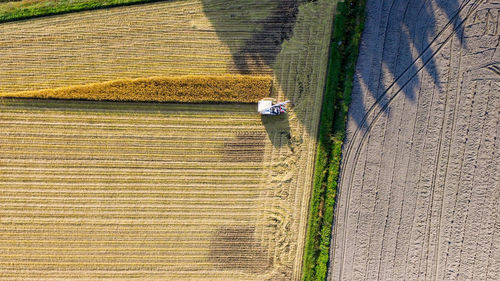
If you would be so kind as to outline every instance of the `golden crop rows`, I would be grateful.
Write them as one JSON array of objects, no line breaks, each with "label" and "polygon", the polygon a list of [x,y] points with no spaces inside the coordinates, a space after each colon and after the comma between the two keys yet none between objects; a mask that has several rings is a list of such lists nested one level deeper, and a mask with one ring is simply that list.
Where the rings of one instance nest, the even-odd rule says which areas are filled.
[{"label": "golden crop rows", "polygon": [[[10,93],[156,76],[249,74],[273,76],[271,96],[279,100],[291,99],[291,109],[286,118],[262,118],[256,114],[256,106],[247,105],[80,102],[65,100],[0,99],[0,275],[6,278],[19,279],[37,276],[48,279],[88,279],[111,278],[124,280],[138,278],[173,280],[299,280],[318,127],[335,1],[323,0],[300,3],[293,25],[293,32],[286,35],[286,28],[276,24],[292,10],[277,10],[280,5],[292,7],[298,1],[198,0],[181,0],[85,12],[4,24],[0,24],[0,92]],[[288,37],[282,44],[278,40]]]},{"label": "golden crop rows", "polygon": [[219,76],[190,76],[168,77],[159,77],[118,80],[106,82],[33,91],[28,91],[9,93],[0,93],[0,97],[69,99],[100,100],[131,101],[183,102],[199,103],[204,102],[228,102],[255,103],[259,100],[270,95],[272,80],[270,76],[226,75]]},{"label": "golden crop rows", "polygon": [[[122,79],[131,79],[157,76],[238,74],[238,70],[234,63],[234,56],[239,56],[243,59],[246,55],[237,53],[256,30],[263,28],[261,21],[267,17],[277,5],[275,0],[262,0],[254,3],[243,0],[223,1],[179,0],[84,12],[27,21],[0,24],[0,49],[2,50],[0,68],[0,92],[14,92],[47,89]],[[271,67],[262,64],[249,66],[252,74],[272,74]],[[265,49],[274,46],[275,42],[271,41],[257,47]]]},{"label": "golden crop rows", "polygon": [[[252,271],[269,266],[269,256],[273,251],[272,246],[258,237],[269,235],[262,208],[273,200],[267,195],[264,156],[266,146],[270,145],[253,106],[244,107],[246,111],[241,113],[241,105],[225,106],[226,110],[234,108],[240,113],[227,120],[223,114],[215,116],[200,105],[192,105],[191,110],[177,110],[175,105],[164,105],[162,115],[153,110],[132,115],[127,112],[110,114],[99,120],[98,110],[83,109],[86,118],[79,118],[66,109],[47,108],[51,113],[33,107],[28,112],[23,108],[36,101],[5,101],[0,110],[9,112],[9,118],[0,122],[7,125],[10,120],[23,120],[27,122],[20,131],[18,126],[2,126],[0,150],[0,212],[5,219],[0,224],[0,271],[17,268],[46,269],[112,270],[149,268],[154,271],[164,269],[211,270],[226,266],[218,259],[225,256],[226,249],[253,247],[250,251],[228,252],[229,257],[242,260],[233,266]],[[211,126],[221,128],[211,137],[205,137],[195,130],[187,131],[177,130],[177,120],[190,121],[192,112],[196,121],[206,114]],[[170,132],[169,137],[140,141],[144,132],[161,135],[164,130]],[[230,244],[220,241],[221,232],[237,231]],[[136,124],[135,131],[108,130],[115,126]],[[131,163],[150,163],[156,165],[147,170]],[[84,165],[68,166],[68,160],[73,160]],[[238,140],[245,140],[246,146],[238,147]],[[101,143],[102,138],[115,140],[109,143]],[[255,242],[239,245],[238,240]],[[144,122],[161,126],[143,126]],[[38,127],[38,121],[43,121],[44,127]],[[170,168],[172,160],[178,169]],[[249,168],[240,168],[244,162]],[[113,104],[107,103],[108,108],[113,108]],[[198,141],[182,141],[187,138]],[[170,113],[179,117],[171,118]]]}]

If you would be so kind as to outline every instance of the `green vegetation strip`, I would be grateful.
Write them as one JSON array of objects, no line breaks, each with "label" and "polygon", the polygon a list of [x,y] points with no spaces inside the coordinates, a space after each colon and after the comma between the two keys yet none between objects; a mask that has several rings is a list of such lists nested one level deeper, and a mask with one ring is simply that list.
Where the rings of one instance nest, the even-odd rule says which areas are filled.
[{"label": "green vegetation strip", "polygon": [[136,4],[140,3],[157,2],[162,0],[37,0],[24,0],[22,1],[0,1],[1,2],[7,2],[0,4],[0,23],[12,21],[39,17],[73,12],[120,6]]},{"label": "green vegetation strip", "polygon": [[319,132],[317,156],[315,167],[314,183],[310,205],[308,226],[304,258],[303,280],[325,280],[329,261],[329,252],[335,202],[343,140],[345,135],[346,120],[348,108],[350,102],[359,45],[364,25],[366,0],[347,0],[338,4],[331,44],[326,87],[323,102]]}]

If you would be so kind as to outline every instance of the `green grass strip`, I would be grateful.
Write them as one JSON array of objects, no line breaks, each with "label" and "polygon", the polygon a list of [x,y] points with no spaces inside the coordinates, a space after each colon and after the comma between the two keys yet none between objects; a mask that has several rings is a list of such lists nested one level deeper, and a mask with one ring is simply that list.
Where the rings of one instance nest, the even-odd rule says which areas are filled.
[{"label": "green grass strip", "polygon": [[360,40],[364,25],[366,0],[347,0],[338,4],[331,43],[326,86],[323,101],[319,132],[317,154],[314,177],[314,182],[310,205],[308,226],[304,256],[303,273],[303,280],[307,281],[314,280],[326,280],[327,269],[329,262],[329,252],[336,194],[339,174],[342,146],[345,135],[346,120],[348,108],[351,98],[351,94]]},{"label": "green grass strip", "polygon": [[158,2],[162,0],[44,0],[36,1],[30,0],[32,1],[13,1],[0,4],[0,23],[19,20],[39,17],[87,10],[91,10],[105,8],[151,2]]}]

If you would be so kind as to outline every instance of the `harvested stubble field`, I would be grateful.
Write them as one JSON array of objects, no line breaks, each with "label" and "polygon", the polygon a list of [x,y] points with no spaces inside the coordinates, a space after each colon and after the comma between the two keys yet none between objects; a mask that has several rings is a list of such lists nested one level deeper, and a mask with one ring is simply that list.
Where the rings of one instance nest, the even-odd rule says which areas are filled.
[{"label": "harvested stubble field", "polygon": [[0,268],[2,277],[27,277],[36,272],[42,276],[68,278],[115,277],[128,278],[142,276],[146,270],[150,277],[174,277],[188,273],[190,278],[248,279],[273,269],[274,256],[284,249],[287,209],[275,194],[279,189],[269,188],[273,157],[281,157],[268,138],[253,105],[165,105],[21,100],[5,102],[1,107],[0,173],[2,226]]},{"label": "harvested stubble field", "polygon": [[[253,106],[231,105],[226,106],[87,103],[22,100],[5,102],[1,107],[0,173],[2,226],[0,267],[2,277],[27,277],[38,271],[51,277],[83,278],[115,276],[124,278],[142,276],[147,269],[154,278],[160,271],[172,278],[187,271],[196,272],[190,276],[245,278],[273,267],[273,256],[282,244],[268,239],[285,235],[279,221],[283,211],[273,197],[274,190],[267,186],[270,163],[263,155],[274,155],[272,145]],[[238,275],[233,269],[242,270]]]},{"label": "harvested stubble field", "polygon": [[287,118],[270,119],[258,117],[255,106],[218,105],[116,104],[93,102],[3,100],[1,107],[3,135],[0,146],[1,241],[6,252],[0,253],[0,275],[15,278],[35,275],[47,278],[137,278],[243,280],[299,280],[301,268],[318,126],[335,1],[203,1],[185,0],[99,10],[4,24],[0,24],[0,46],[5,47],[0,66],[0,92],[35,90],[120,79],[191,74],[208,75],[231,74],[271,75],[273,79],[272,96],[280,100],[290,99],[294,105]]},{"label": "harvested stubble field", "polygon": [[[181,0],[106,9],[0,24],[0,45],[2,49],[0,69],[0,92],[9,92],[44,89],[128,78],[141,78],[153,76],[192,75],[214,75],[231,73],[272,74],[273,70],[271,65],[280,51],[282,41],[289,38],[297,17],[298,0],[279,1],[267,0],[254,2],[246,0],[227,1],[215,0]],[[327,10],[319,12],[318,18],[304,18],[304,28],[313,22],[318,23],[323,31],[331,21],[334,6],[329,3],[317,4]],[[313,42],[297,42],[296,46],[290,46],[298,56],[298,50]],[[313,33],[319,32],[313,28],[310,34],[302,34],[314,39]],[[309,14],[313,4],[303,12]]]},{"label": "harvested stubble field", "polygon": [[[231,49],[239,49],[262,24],[257,23],[265,19],[277,6],[270,0],[250,4],[246,1],[222,1],[181,0],[138,5],[83,12],[24,21],[5,23],[0,25],[0,46],[2,50],[0,69],[0,92],[11,92],[27,90],[36,90],[130,78],[141,78],[153,76],[226,74],[232,69],[236,70]],[[272,72],[269,67],[254,66],[253,73],[259,74]],[[227,23],[215,29],[215,20]],[[221,39],[218,33],[223,33],[227,38]],[[258,48],[267,49],[265,44]]]},{"label": "harvested stubble field", "polygon": [[500,273],[499,197],[500,193],[500,138],[500,50],[499,46],[500,8],[498,1],[412,1],[369,1],[367,3],[367,17],[362,41],[349,117],[347,141],[344,147],[342,172],[331,253],[331,269],[329,280],[498,280]]}]

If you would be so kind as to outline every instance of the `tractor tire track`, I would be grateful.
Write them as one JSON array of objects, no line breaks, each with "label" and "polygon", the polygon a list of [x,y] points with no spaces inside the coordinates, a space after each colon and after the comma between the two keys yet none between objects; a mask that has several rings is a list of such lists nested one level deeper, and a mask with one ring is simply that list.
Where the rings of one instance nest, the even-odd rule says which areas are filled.
[{"label": "tractor tire track", "polygon": [[[395,79],[384,92],[376,101],[370,108],[361,122],[361,124],[354,133],[351,141],[348,141],[349,145],[346,150],[341,170],[344,170],[346,164],[349,160],[350,152],[356,139],[358,133],[363,131],[364,127],[367,122],[367,119],[376,107],[378,105],[386,98],[385,94],[395,86],[397,81],[403,77],[410,68],[410,66],[408,66],[399,77]],[[363,143],[365,138],[367,134],[370,130],[372,125],[380,115],[387,107],[390,103],[401,91],[409,82],[414,77],[418,74],[419,71],[423,69],[426,64],[431,59],[428,59],[408,81],[404,83],[400,90],[397,91],[387,102],[378,113],[368,127],[361,138],[361,143]],[[431,42],[431,44],[436,41],[441,33],[450,25],[452,21],[449,21],[445,26]],[[422,57],[425,52],[430,48],[429,44],[419,56]],[[359,145],[357,150],[354,155],[357,156],[359,155],[361,146],[363,145]],[[342,182],[345,175],[346,174],[342,172],[340,181]],[[411,65],[416,63],[418,58],[411,63]],[[452,33],[447,37],[450,38],[454,34]],[[457,12],[453,19],[460,13]],[[438,48],[438,52],[443,45],[443,44]],[[349,201],[349,193],[346,195],[348,196],[347,201]],[[432,58],[437,52],[430,56]],[[465,6],[465,5],[461,7],[461,11]],[[355,164],[357,162],[357,158],[354,161]],[[351,178],[354,173],[353,171],[351,174]],[[339,196],[340,197],[342,193],[340,193]],[[345,251],[341,251],[341,255],[342,253]]]}]

